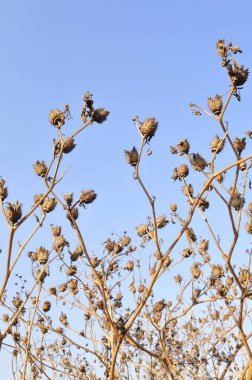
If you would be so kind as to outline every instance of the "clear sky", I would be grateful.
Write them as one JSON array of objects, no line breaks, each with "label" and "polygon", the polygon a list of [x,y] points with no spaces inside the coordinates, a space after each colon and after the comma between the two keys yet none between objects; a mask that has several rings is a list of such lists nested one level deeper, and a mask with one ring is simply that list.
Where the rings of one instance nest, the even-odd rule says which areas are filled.
[{"label": "clear sky", "polygon": [[[104,106],[112,112],[107,122],[92,127],[79,137],[76,149],[64,162],[64,167],[73,164],[61,186],[61,191],[79,191],[86,188],[94,188],[98,195],[97,201],[87,210],[82,221],[90,249],[98,249],[100,242],[104,241],[110,232],[121,233],[125,230],[133,230],[133,226],[142,223],[149,212],[147,203],[142,193],[132,178],[132,171],[126,163],[123,150],[139,144],[139,137],[132,123],[132,117],[138,114],[141,120],[154,115],[159,122],[159,130],[151,145],[154,154],[143,163],[143,174],[151,193],[158,197],[157,207],[160,213],[169,213],[169,204],[180,197],[179,185],[172,185],[170,178],[172,168],[179,163],[168,151],[169,146],[178,142],[180,138],[188,137],[195,150],[204,152],[208,146],[209,139],[218,132],[218,127],[210,120],[194,118],[187,107],[190,102],[206,105],[207,97],[227,91],[228,80],[215,51],[215,43],[220,37],[239,45],[244,52],[239,58],[240,62],[251,67],[252,47],[251,1],[226,1],[112,0],[74,0],[70,1],[54,0],[33,1],[23,0],[1,1],[0,12],[0,113],[1,117],[0,126],[0,174],[8,183],[11,202],[19,199],[24,205],[24,210],[29,210],[34,194],[43,191],[39,178],[35,177],[32,166],[36,159],[50,161],[51,143],[55,130],[48,122],[49,109],[62,108],[69,103],[73,119],[65,126],[65,134],[70,133],[81,125],[80,114],[83,93],[88,90],[93,93],[96,107]],[[237,131],[239,137],[251,127],[251,79],[242,92],[242,103],[233,100],[233,106],[229,113],[231,130]],[[9,378],[0,375],[1,380]]]}]

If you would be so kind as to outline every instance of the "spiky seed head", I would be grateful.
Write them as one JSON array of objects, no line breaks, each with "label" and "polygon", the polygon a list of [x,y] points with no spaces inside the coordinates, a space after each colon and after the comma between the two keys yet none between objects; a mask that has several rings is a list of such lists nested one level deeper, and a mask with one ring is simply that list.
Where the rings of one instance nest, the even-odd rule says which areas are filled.
[{"label": "spiky seed head", "polygon": [[182,257],[187,258],[188,258],[192,255],[192,251],[191,248],[188,248],[184,249],[181,253]]},{"label": "spiky seed head", "polygon": [[151,117],[153,118],[147,118],[142,124],[140,129],[141,133],[149,143],[151,139],[155,134],[158,127],[158,123],[155,118]]},{"label": "spiky seed head", "polygon": [[47,197],[44,201],[42,206],[42,210],[46,213],[48,213],[52,212],[55,208],[57,204],[57,203],[55,198],[51,198],[51,199]]},{"label": "spiky seed head", "polygon": [[228,50],[228,49],[225,44],[225,40],[218,40],[216,44],[217,52],[219,56],[223,58],[227,56]]},{"label": "spiky seed head", "polygon": [[211,273],[213,277],[213,278],[217,279],[223,277],[224,275],[224,271],[222,266],[220,265],[214,265],[212,268]]},{"label": "spiky seed head", "polygon": [[185,154],[189,153],[190,147],[190,145],[187,139],[183,139],[182,141],[181,139],[177,145],[178,148],[180,153],[184,154],[185,152]]},{"label": "spiky seed head", "polygon": [[237,136],[233,142],[235,148],[239,155],[240,155],[245,148],[246,146],[246,140],[245,136],[244,138],[239,138]]},{"label": "spiky seed head", "polygon": [[66,245],[68,245],[68,243],[64,237],[65,236],[61,235],[59,236],[55,236],[54,243],[55,250],[57,253],[61,253]]},{"label": "spiky seed head", "polygon": [[69,153],[74,149],[76,145],[74,141],[75,141],[73,137],[70,137],[66,139],[63,144],[63,153]]},{"label": "spiky seed head", "polygon": [[49,114],[49,122],[55,127],[59,128],[63,126],[65,122],[65,113],[58,109],[53,109],[55,110],[51,110]]},{"label": "spiky seed head", "polygon": [[52,227],[52,235],[55,237],[60,236],[61,232],[61,227],[59,226],[54,226],[56,227]]},{"label": "spiky seed head", "polygon": [[[73,207],[72,209],[67,212],[66,216],[69,221],[70,221],[71,225],[73,225],[73,223],[72,219],[73,218],[75,220],[77,220],[79,215],[79,212],[77,207]],[[71,219],[71,215],[72,217]]]},{"label": "spiky seed head", "polygon": [[93,121],[98,123],[100,124],[104,122],[107,118],[110,113],[110,112],[103,108],[98,108],[93,111],[92,117]]},{"label": "spiky seed head", "polygon": [[33,200],[34,198],[34,204],[40,203],[38,204],[41,205],[43,204],[43,198],[44,194],[35,194]]},{"label": "spiky seed head", "polygon": [[240,195],[242,194],[236,194],[232,197],[231,204],[234,208],[237,211],[241,210],[245,202],[245,199]]},{"label": "spiky seed head", "polygon": [[187,177],[189,173],[189,169],[187,165],[186,164],[182,164],[178,169],[178,176],[180,179],[183,178]]},{"label": "spiky seed head", "polygon": [[12,204],[10,203],[7,204],[6,212],[6,216],[9,222],[13,225],[19,221],[22,216],[22,204],[21,204],[17,201]]},{"label": "spiky seed head", "polygon": [[189,242],[190,243],[196,242],[197,240],[197,238],[194,232],[193,228],[187,228],[186,231],[186,235]]},{"label": "spiky seed head", "polygon": [[198,279],[200,277],[201,273],[201,271],[198,267],[194,266],[191,268],[191,270],[192,276],[196,279]]},{"label": "spiky seed head", "polygon": [[36,252],[38,262],[42,265],[47,263],[49,255],[49,251],[43,247],[41,246]]},{"label": "spiky seed head", "polygon": [[214,153],[219,154],[223,149],[225,145],[225,140],[221,140],[217,134],[212,141],[210,147],[211,147],[211,151]]},{"label": "spiky seed head", "polygon": [[200,171],[204,170],[207,166],[208,165],[205,159],[199,154],[192,154],[191,166],[195,169],[193,170]]},{"label": "spiky seed head", "polygon": [[200,249],[205,252],[208,250],[209,246],[209,241],[204,239],[205,240],[200,241]]},{"label": "spiky seed head", "polygon": [[139,158],[138,152],[136,148],[134,146],[131,151],[124,150],[126,159],[129,164],[130,165],[134,167],[137,165]]},{"label": "spiky seed head", "polygon": [[76,279],[70,279],[68,283],[70,290],[73,291],[77,289],[78,285],[78,280]]},{"label": "spiky seed head", "polygon": [[220,115],[222,109],[223,103],[222,105],[222,100],[221,96],[217,95],[216,94],[215,98],[209,97],[208,100],[208,106],[211,111],[216,115]]},{"label": "spiky seed head", "polygon": [[91,203],[96,199],[97,195],[94,191],[95,190],[85,190],[87,191],[82,191],[79,200],[79,205],[81,206],[86,204],[90,204]]},{"label": "spiky seed head", "polygon": [[46,174],[48,169],[47,168],[47,167],[44,161],[38,161],[38,159],[34,165],[33,164],[35,172],[38,176],[43,177],[45,177]]}]

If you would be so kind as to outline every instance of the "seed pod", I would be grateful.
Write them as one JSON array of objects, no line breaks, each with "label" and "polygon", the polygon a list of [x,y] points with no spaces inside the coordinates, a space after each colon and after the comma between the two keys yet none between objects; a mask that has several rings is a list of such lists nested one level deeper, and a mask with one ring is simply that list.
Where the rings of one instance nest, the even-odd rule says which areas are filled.
[{"label": "seed pod", "polygon": [[209,241],[207,240],[202,240],[201,242],[200,240],[199,246],[200,244],[200,249],[205,252],[208,250],[209,246]]},{"label": "seed pod", "polygon": [[225,140],[221,140],[217,134],[212,141],[211,144],[211,151],[214,153],[219,154],[223,149],[225,145]]},{"label": "seed pod", "polygon": [[132,261],[128,261],[125,267],[124,268],[124,269],[129,271],[130,272],[133,270],[134,266],[134,262]]},{"label": "seed pod", "polygon": [[224,177],[222,173],[221,173],[217,176],[216,177],[217,182],[222,183],[224,181]]},{"label": "seed pod", "polygon": [[186,235],[189,242],[189,243],[196,242],[197,238],[195,234],[193,229],[191,228],[187,228],[186,231]]},{"label": "seed pod", "polygon": [[48,213],[52,212],[55,208],[57,204],[55,198],[51,198],[51,199],[47,197],[48,198],[45,198],[42,206],[42,210],[46,213]]},{"label": "seed pod", "polygon": [[188,197],[188,193],[192,198],[193,194],[193,187],[190,183],[189,185],[183,187],[182,190],[183,194]]},{"label": "seed pod", "polygon": [[59,235],[61,236],[56,236],[54,240],[54,244],[55,250],[57,253],[61,253],[62,252],[64,248],[68,243],[65,239],[63,235]]},{"label": "seed pod", "polygon": [[115,256],[116,255],[120,253],[120,251],[121,253],[124,247],[120,244],[117,244],[115,243],[113,248],[113,252]]},{"label": "seed pod", "polygon": [[213,277],[213,278],[218,279],[219,277],[219,279],[224,276],[224,271],[222,266],[220,265],[214,265],[212,268],[211,272]]},{"label": "seed pod", "polygon": [[148,230],[148,227],[146,225],[142,224],[140,224],[140,225],[136,227],[137,233],[138,236],[141,237],[147,234]]},{"label": "seed pod", "polygon": [[51,306],[51,305],[50,301],[45,301],[42,306],[42,310],[45,312],[48,312],[50,310]]},{"label": "seed pod", "polygon": [[65,121],[65,117],[64,112],[63,112],[58,109],[53,109],[55,110],[51,110],[49,116],[49,121],[53,126],[58,128],[62,127],[63,124],[64,126]]},{"label": "seed pod", "polygon": [[64,199],[68,206],[71,206],[73,201],[73,193],[67,194],[68,193],[64,193]]},{"label": "seed pod", "polygon": [[198,267],[194,266],[191,268],[191,270],[192,276],[196,279],[198,279],[200,277],[201,273],[201,271]]},{"label": "seed pod", "polygon": [[167,220],[165,215],[158,217],[156,221],[157,228],[159,228],[159,229],[163,228],[168,224],[168,220]]},{"label": "seed pod", "polygon": [[105,120],[106,122],[107,116],[111,113],[103,108],[97,108],[99,109],[95,109],[92,114],[92,119],[93,121],[98,123],[100,124],[104,122]]},{"label": "seed pod", "polygon": [[75,148],[76,144],[74,143],[74,139],[75,138],[71,137],[69,138],[68,138],[64,141],[63,146],[63,153],[69,153]]},{"label": "seed pod", "polygon": [[206,198],[202,198],[201,200],[200,198],[199,204],[198,202],[199,207],[203,212],[207,209],[209,208],[209,203]]},{"label": "seed pod", "polygon": [[192,154],[192,158],[191,163],[192,167],[197,171],[201,171],[205,169],[208,165],[204,158],[199,154]]},{"label": "seed pod", "polygon": [[52,235],[55,237],[60,236],[61,232],[61,227],[59,226],[54,226],[56,227],[52,227]]},{"label": "seed pod", "polygon": [[87,191],[82,191],[79,200],[79,205],[81,206],[85,204],[89,204],[93,202],[96,199],[97,195],[94,191],[95,190],[85,190]]},{"label": "seed pod", "polygon": [[245,202],[244,198],[242,198],[241,194],[235,194],[232,198],[231,203],[235,210],[238,211],[242,209]]},{"label": "seed pod", "polygon": [[235,148],[239,155],[240,155],[245,148],[246,146],[246,139],[245,137],[240,139],[237,136],[233,142]]},{"label": "seed pod", "polygon": [[239,164],[240,171],[241,170],[242,171],[246,170],[247,166],[245,161]]},{"label": "seed pod", "polygon": [[57,294],[57,290],[56,287],[52,286],[54,287],[50,287],[49,289],[49,293],[53,295],[56,295]]},{"label": "seed pod", "polygon": [[211,111],[216,115],[220,115],[222,108],[222,97],[218,95],[216,95],[215,98],[208,97],[208,106]]},{"label": "seed pod", "polygon": [[139,158],[138,152],[136,148],[134,146],[131,151],[124,150],[126,159],[129,164],[130,165],[134,167],[137,165]]},{"label": "seed pod", "polygon": [[93,257],[95,258],[91,258],[90,261],[93,267],[96,268],[98,267],[101,261],[100,259],[99,261],[97,257]]},{"label": "seed pod", "polygon": [[250,234],[252,234],[252,221],[251,219],[250,223],[246,223],[245,228],[246,226],[246,231]]},{"label": "seed pod", "polygon": [[74,278],[70,279],[68,283],[69,287],[70,290],[73,291],[77,289],[78,285],[78,280],[76,279],[72,279]]},{"label": "seed pod", "polygon": [[17,297],[14,297],[12,301],[12,302],[16,309],[17,309],[21,306],[23,301],[22,300],[18,295]]},{"label": "seed pod", "polygon": [[17,200],[15,203],[11,204],[12,203],[7,203],[6,214],[6,216],[9,222],[13,225],[19,221],[19,220],[22,216],[22,204],[20,204]]},{"label": "seed pod", "polygon": [[79,215],[78,209],[79,208],[75,207],[73,208],[67,212],[66,217],[67,215],[67,219],[71,222],[72,225],[72,220],[69,214],[71,214],[71,216],[72,216],[74,220],[78,220],[77,219]]},{"label": "seed pod", "polygon": [[182,255],[182,257],[187,258],[189,258],[191,256],[192,252],[193,251],[189,248],[184,249],[181,253]]},{"label": "seed pod", "polygon": [[75,275],[77,271],[77,267],[72,265],[69,267],[68,268],[66,271],[66,274],[69,276]]},{"label": "seed pod", "polygon": [[180,153],[184,154],[188,154],[190,149],[190,145],[187,139],[183,139],[185,140],[180,140],[178,144],[177,145],[178,148]]},{"label": "seed pod", "polygon": [[124,236],[120,241],[121,245],[124,247],[128,246],[130,244],[131,240],[131,238],[127,236]]},{"label": "seed pod", "polygon": [[170,208],[172,212],[176,212],[177,210],[177,204],[174,203],[170,205]]},{"label": "seed pod", "polygon": [[136,292],[136,289],[134,285],[135,284],[131,284],[129,287],[133,294],[137,293]]},{"label": "seed pod", "polygon": [[41,205],[42,205],[44,201],[43,198],[44,194],[39,194],[41,195],[35,194],[33,200],[34,198],[34,204],[40,203],[38,204]]},{"label": "seed pod", "polygon": [[245,69],[243,65],[239,66],[236,66],[230,70],[229,69],[229,74],[232,81],[237,87],[242,86],[247,81],[249,73],[249,68]]},{"label": "seed pod", "polygon": [[44,161],[39,161],[37,160],[35,164],[33,166],[36,174],[41,177],[45,177],[46,174],[48,169],[47,168],[47,167]]},{"label": "seed pod", "polygon": [[60,285],[59,288],[59,292],[65,292],[67,289],[67,285],[68,284],[64,283]]},{"label": "seed pod", "polygon": [[178,176],[179,178],[183,178],[187,177],[189,173],[189,169],[187,165],[186,164],[182,164],[178,169]]},{"label": "seed pod", "polygon": [[158,123],[155,118],[147,118],[142,124],[140,129],[141,133],[149,143],[150,139],[151,141],[151,139],[155,134],[158,127]]},{"label": "seed pod", "polygon": [[165,300],[163,298],[163,300],[156,302],[153,307],[153,312],[155,313],[159,313],[163,311],[163,310],[166,306]]},{"label": "seed pod", "polygon": [[41,265],[46,264],[48,260],[49,255],[49,251],[45,249],[45,248],[41,246],[41,247],[36,251],[37,259]]},{"label": "seed pod", "polygon": [[5,179],[4,181],[0,176],[0,197],[3,202],[7,197],[8,195],[8,191],[7,187],[4,187],[5,183]]},{"label": "seed pod", "polygon": [[142,284],[141,283],[138,287],[138,291],[139,293],[143,293],[145,289],[145,286]]}]

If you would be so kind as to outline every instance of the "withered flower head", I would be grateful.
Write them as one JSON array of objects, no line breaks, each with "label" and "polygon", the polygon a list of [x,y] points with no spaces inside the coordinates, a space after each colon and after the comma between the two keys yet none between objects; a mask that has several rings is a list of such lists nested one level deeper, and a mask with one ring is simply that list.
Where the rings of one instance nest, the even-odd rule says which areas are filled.
[{"label": "withered flower head", "polygon": [[208,106],[211,111],[216,115],[218,116],[221,113],[223,104],[222,103],[222,97],[218,95],[216,95],[215,98],[209,97],[208,100]]},{"label": "withered flower head", "polygon": [[49,116],[49,121],[53,126],[58,128],[62,127],[63,124],[64,126],[65,120],[65,116],[64,112],[63,112],[58,109],[53,109],[55,110],[51,110]]},{"label": "withered flower head", "polygon": [[100,124],[104,122],[107,118],[110,113],[110,112],[103,108],[97,108],[99,109],[95,109],[92,115],[92,119],[93,121],[98,123]]},{"label": "withered flower head", "polygon": [[66,139],[63,144],[63,153],[69,153],[75,148],[76,144],[74,142],[74,138],[72,137],[70,137]]},{"label": "withered flower head", "polygon": [[148,143],[155,134],[158,127],[158,123],[155,118],[147,118],[142,124],[140,129],[141,133],[145,138]]},{"label": "withered flower head", "polygon": [[44,161],[38,161],[38,159],[34,165],[33,164],[35,172],[38,176],[42,177],[46,177],[45,176],[47,172],[47,167]]},{"label": "withered flower head", "polygon": [[6,216],[8,220],[11,224],[13,224],[17,223],[22,216],[22,204],[20,204],[17,200],[16,202],[12,204],[10,203],[7,204],[6,212]]},{"label": "withered flower head", "polygon": [[79,200],[79,205],[81,206],[85,204],[89,204],[93,202],[96,199],[97,195],[94,191],[95,190],[85,190],[87,191],[82,191]]},{"label": "withered flower head", "polygon": [[124,150],[126,159],[129,164],[130,165],[134,167],[137,165],[139,158],[138,152],[136,148],[134,146],[131,151]]}]

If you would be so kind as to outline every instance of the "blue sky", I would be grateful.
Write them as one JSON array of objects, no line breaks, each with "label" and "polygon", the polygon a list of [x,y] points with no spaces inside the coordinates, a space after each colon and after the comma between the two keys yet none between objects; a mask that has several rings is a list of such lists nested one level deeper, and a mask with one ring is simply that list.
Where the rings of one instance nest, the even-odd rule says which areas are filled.
[{"label": "blue sky", "polygon": [[[144,221],[149,212],[147,201],[132,178],[132,172],[125,162],[123,150],[139,144],[139,137],[132,123],[132,117],[138,114],[141,120],[154,115],[159,122],[159,129],[151,144],[153,155],[144,161],[142,173],[151,193],[158,197],[157,206],[159,213],[168,213],[170,203],[180,198],[179,186],[171,183],[170,177],[172,168],[179,163],[168,151],[169,146],[178,142],[180,138],[188,137],[194,150],[206,151],[209,141],[218,131],[218,126],[208,119],[193,117],[188,108],[190,102],[206,105],[207,97],[227,91],[228,80],[215,51],[215,42],[222,37],[240,46],[245,53],[238,60],[251,68],[252,47],[251,32],[251,18],[252,6],[250,1],[178,1],[119,0],[67,1],[49,0],[37,1],[1,1],[0,24],[0,79],[1,87],[0,96],[1,130],[0,149],[0,175],[7,180],[11,201],[20,200],[24,205],[24,210],[29,210],[34,194],[44,191],[39,178],[34,176],[32,165],[37,159],[49,161],[52,141],[55,131],[48,123],[48,114],[51,108],[63,108],[68,103],[73,117],[65,127],[66,136],[81,125],[80,114],[83,93],[88,90],[94,94],[95,105],[105,107],[112,112],[105,124],[93,126],[78,138],[76,150],[63,162],[65,168],[72,162],[72,166],[60,188],[60,192],[74,190],[77,194],[81,189],[94,188],[98,194],[97,201],[86,212],[82,222],[90,249],[99,249],[99,242],[104,241],[110,232],[121,233]],[[242,92],[242,103],[232,101],[233,105],[227,115],[230,120],[230,129],[241,138],[244,131],[251,129],[251,81],[249,81]]]}]

